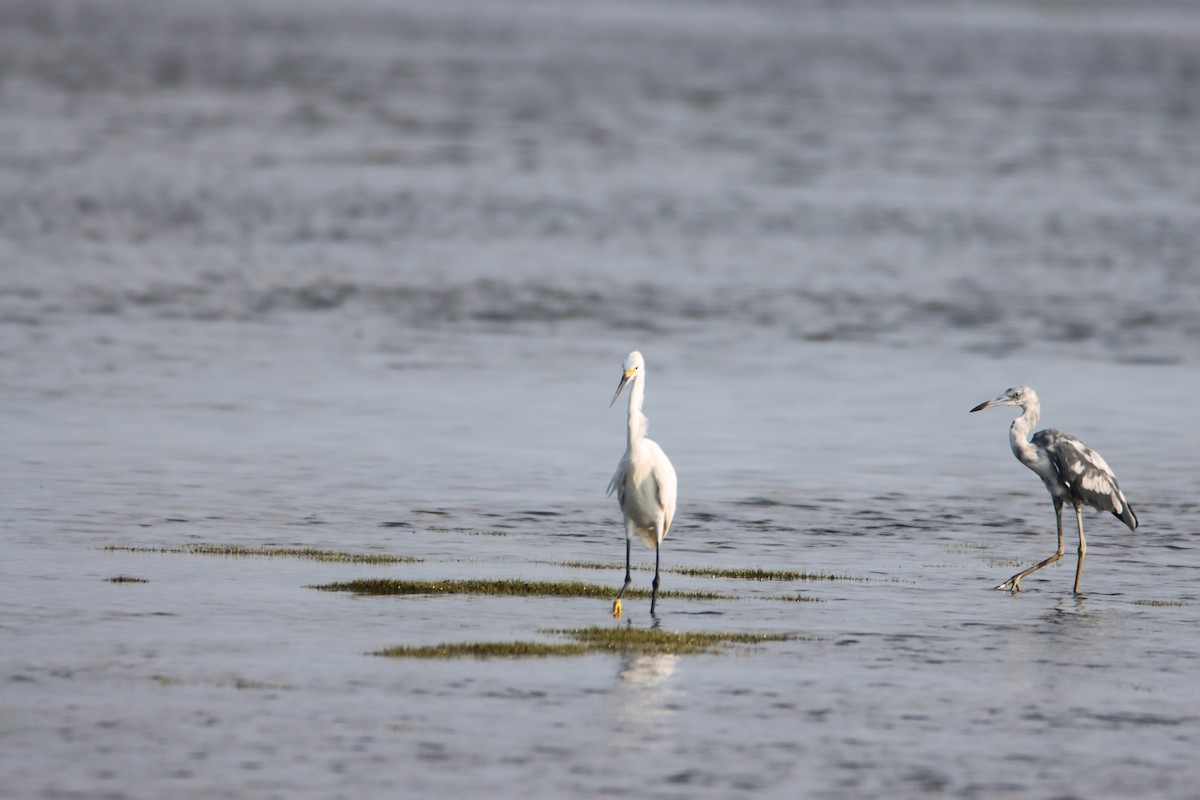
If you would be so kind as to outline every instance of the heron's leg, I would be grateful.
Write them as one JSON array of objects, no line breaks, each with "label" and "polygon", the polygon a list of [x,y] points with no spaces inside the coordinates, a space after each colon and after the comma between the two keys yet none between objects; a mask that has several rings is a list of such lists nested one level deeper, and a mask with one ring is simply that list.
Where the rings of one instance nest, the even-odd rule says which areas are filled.
[{"label": "heron's leg", "polygon": [[1020,592],[1020,580],[1030,574],[1044,567],[1061,559],[1064,553],[1062,519],[1063,501],[1055,497],[1054,502],[1056,512],[1058,544],[1056,553],[1043,561],[1013,576],[1003,583],[995,588],[1001,590],[1008,588],[1014,593]]},{"label": "heron's leg", "polygon": [[630,552],[631,540],[627,534],[626,545],[626,567],[624,583],[619,593],[613,603],[613,616],[620,618],[622,611],[621,599],[631,584],[630,557]]},{"label": "heron's leg", "polygon": [[656,599],[659,586],[659,559],[661,548],[661,542],[656,544],[656,552],[655,575],[652,584],[652,596],[651,611],[652,617],[655,613]]},{"label": "heron's leg", "polygon": [[1077,567],[1073,592],[1078,595],[1081,572],[1086,552],[1086,544],[1083,532],[1081,504],[1075,501],[1074,505],[1077,522],[1077,526],[1079,537],[1079,543]]}]

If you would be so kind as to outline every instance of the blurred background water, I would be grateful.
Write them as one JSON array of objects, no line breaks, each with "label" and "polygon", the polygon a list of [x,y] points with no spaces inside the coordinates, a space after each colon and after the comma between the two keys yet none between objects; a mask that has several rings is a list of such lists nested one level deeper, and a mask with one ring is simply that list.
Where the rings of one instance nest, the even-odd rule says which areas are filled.
[{"label": "blurred background water", "polygon": [[[534,797],[635,792],[646,796],[1195,796],[1200,715],[1196,533],[1200,373],[1200,11],[1188,2],[552,2],[15,0],[0,3],[0,542],[0,794],[25,797],[488,795]],[[626,351],[646,354],[650,426],[680,473],[680,506],[665,565],[828,570],[861,580],[776,585],[665,575],[666,586],[737,592],[738,602],[664,602],[664,628],[789,631],[801,637],[748,656],[400,664],[364,654],[392,644],[544,637],[543,629],[649,622],[636,602],[613,624],[602,601],[467,598],[373,599],[314,593],[308,584],[363,575],[620,580],[619,570],[573,571],[563,561],[619,561],[623,526],[604,488],[623,447],[623,410],[607,408]],[[1018,382],[1038,388],[1047,425],[1072,431],[1105,454],[1143,521],[1137,534],[1091,513],[1083,598],[1070,595],[1071,565],[1038,573],[1018,598],[985,590],[1054,549],[1053,509],[1042,487],[1008,452],[1003,412],[968,417],[967,409]],[[102,547],[307,546],[421,556],[423,564],[371,567],[103,551]],[[825,602],[785,603],[771,598],[798,590]],[[107,584],[118,573],[149,583]]]}]

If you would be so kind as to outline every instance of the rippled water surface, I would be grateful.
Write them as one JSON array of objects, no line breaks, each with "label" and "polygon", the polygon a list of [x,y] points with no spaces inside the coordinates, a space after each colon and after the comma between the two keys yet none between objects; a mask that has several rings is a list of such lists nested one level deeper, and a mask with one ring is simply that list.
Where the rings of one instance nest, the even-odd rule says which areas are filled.
[{"label": "rippled water surface", "polygon": [[[102,6],[57,0],[0,7],[0,521],[0,795],[18,797],[712,796],[1196,797],[1200,732],[1197,456],[1200,451],[1200,160],[1196,148],[1200,13],[1171,2],[1074,4],[542,3],[121,2]],[[623,532],[615,502],[602,492],[623,448],[623,406],[607,407],[626,351],[646,354],[649,426],[680,474],[680,512],[663,550],[664,588],[722,592],[722,601],[662,599],[657,624],[667,630],[784,632],[794,638],[719,654],[434,661],[372,657],[383,647],[475,641],[559,641],[558,629],[651,624],[647,600],[631,599],[616,622],[605,600],[463,596],[372,597],[315,591],[312,585],[358,578],[584,580],[619,587]],[[990,588],[1054,551],[1054,509],[1040,484],[1007,449],[1008,410],[966,411],[1019,382],[1039,389],[1046,425],[1072,431],[1105,455],[1142,520],[1138,532],[1090,511],[1082,596],[1073,596],[1074,549],[1011,596]],[[322,549],[418,557],[420,562],[379,565],[164,552],[196,545]],[[752,581],[679,573],[682,567],[810,571],[834,580]],[[649,587],[652,552],[635,545],[635,587]]]}]

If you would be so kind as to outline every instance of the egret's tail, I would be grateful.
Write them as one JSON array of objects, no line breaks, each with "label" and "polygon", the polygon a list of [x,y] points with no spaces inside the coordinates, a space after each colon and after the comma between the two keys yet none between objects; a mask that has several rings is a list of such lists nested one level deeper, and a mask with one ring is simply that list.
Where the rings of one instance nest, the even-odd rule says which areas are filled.
[{"label": "egret's tail", "polygon": [[638,536],[649,549],[654,549],[659,545],[661,540],[657,538],[654,527],[642,528],[638,527],[636,530]]}]

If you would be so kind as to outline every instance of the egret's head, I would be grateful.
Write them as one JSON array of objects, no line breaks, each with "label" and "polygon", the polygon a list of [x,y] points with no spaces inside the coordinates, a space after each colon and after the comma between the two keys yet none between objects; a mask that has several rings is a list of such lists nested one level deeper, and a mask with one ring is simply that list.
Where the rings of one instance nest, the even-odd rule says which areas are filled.
[{"label": "egret's head", "polygon": [[626,385],[630,383],[644,371],[644,360],[639,351],[633,351],[627,355],[622,365],[622,377],[610,403],[610,407],[620,395]]},{"label": "egret's head", "polygon": [[1008,389],[996,398],[982,403],[971,409],[971,413],[997,406],[1017,406],[1025,409],[1028,405],[1037,403],[1037,396],[1033,389],[1026,385],[1020,385]]}]

